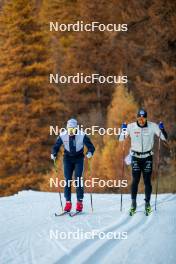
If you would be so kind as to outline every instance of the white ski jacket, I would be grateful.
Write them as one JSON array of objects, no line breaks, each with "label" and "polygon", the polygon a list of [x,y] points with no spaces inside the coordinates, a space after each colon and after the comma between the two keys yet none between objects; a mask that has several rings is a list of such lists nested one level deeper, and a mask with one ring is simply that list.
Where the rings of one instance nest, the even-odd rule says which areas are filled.
[{"label": "white ski jacket", "polygon": [[[142,127],[138,126],[137,122],[132,123],[128,124],[125,135],[124,136],[124,132],[122,132],[119,138],[119,141],[123,141],[126,137],[130,136],[131,140],[131,155],[143,158],[153,154],[152,149],[153,149],[154,141],[154,137],[155,135],[159,137],[163,140],[166,141],[165,137],[164,136],[156,123],[151,122],[147,121],[147,125],[146,127]],[[147,152],[152,152],[150,153],[145,153]],[[139,152],[137,153],[134,152]]]}]

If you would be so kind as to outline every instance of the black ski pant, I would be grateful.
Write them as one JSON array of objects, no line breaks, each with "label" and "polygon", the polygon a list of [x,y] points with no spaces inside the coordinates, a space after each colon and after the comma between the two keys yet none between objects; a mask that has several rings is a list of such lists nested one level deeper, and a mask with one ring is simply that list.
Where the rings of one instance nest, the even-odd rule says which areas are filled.
[{"label": "black ski pant", "polygon": [[135,200],[136,200],[138,189],[138,185],[140,181],[141,173],[143,174],[144,183],[145,187],[145,198],[146,202],[150,202],[150,199],[152,191],[151,179],[153,162],[152,161],[152,156],[151,156],[144,158],[138,158],[133,156],[132,159],[132,177],[131,194],[131,198]]},{"label": "black ski pant", "polygon": [[83,174],[84,164],[84,157],[76,158],[78,157],[64,157],[63,162],[64,168],[64,172],[65,180],[66,184],[64,190],[64,194],[66,201],[71,201],[71,186],[72,176],[74,172],[74,177],[76,181],[75,184],[76,188],[77,200],[83,200],[84,192],[83,183],[81,179]]}]

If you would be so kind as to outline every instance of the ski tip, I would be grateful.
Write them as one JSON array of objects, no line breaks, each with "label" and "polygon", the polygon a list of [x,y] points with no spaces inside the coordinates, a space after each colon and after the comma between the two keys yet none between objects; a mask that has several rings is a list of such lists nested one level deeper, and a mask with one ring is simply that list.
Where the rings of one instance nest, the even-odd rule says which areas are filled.
[{"label": "ski tip", "polygon": [[63,211],[63,212],[58,214],[56,213],[55,212],[55,216],[62,216],[68,214],[70,212]]}]

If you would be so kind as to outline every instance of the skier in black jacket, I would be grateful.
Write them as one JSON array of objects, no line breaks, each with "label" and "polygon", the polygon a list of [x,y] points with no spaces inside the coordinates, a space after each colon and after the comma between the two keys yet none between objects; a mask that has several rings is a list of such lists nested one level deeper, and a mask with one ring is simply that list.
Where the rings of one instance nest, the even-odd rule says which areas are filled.
[{"label": "skier in black jacket", "polygon": [[71,183],[73,172],[75,172],[75,179],[77,182],[76,192],[77,194],[77,200],[76,211],[82,211],[83,207],[83,199],[84,191],[81,180],[83,172],[84,164],[84,146],[86,146],[88,151],[87,150],[86,156],[88,159],[92,158],[95,150],[94,146],[87,135],[78,129],[77,119],[70,119],[67,123],[67,131],[60,134],[52,150],[51,159],[55,160],[59,151],[61,146],[64,145],[64,155],[63,159],[64,169],[64,173],[66,184],[64,191],[65,198],[66,200],[66,204],[64,210],[68,212],[72,209],[71,196]]}]

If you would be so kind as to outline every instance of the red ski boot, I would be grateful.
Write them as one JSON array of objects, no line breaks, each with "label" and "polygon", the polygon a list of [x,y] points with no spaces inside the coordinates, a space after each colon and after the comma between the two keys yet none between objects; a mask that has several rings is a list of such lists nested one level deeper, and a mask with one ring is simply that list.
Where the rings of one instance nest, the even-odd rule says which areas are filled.
[{"label": "red ski boot", "polygon": [[70,212],[72,207],[72,205],[71,201],[66,201],[66,204],[64,210],[66,212]]},{"label": "red ski boot", "polygon": [[78,212],[82,212],[83,208],[83,202],[81,201],[77,201],[76,208],[77,213]]}]

